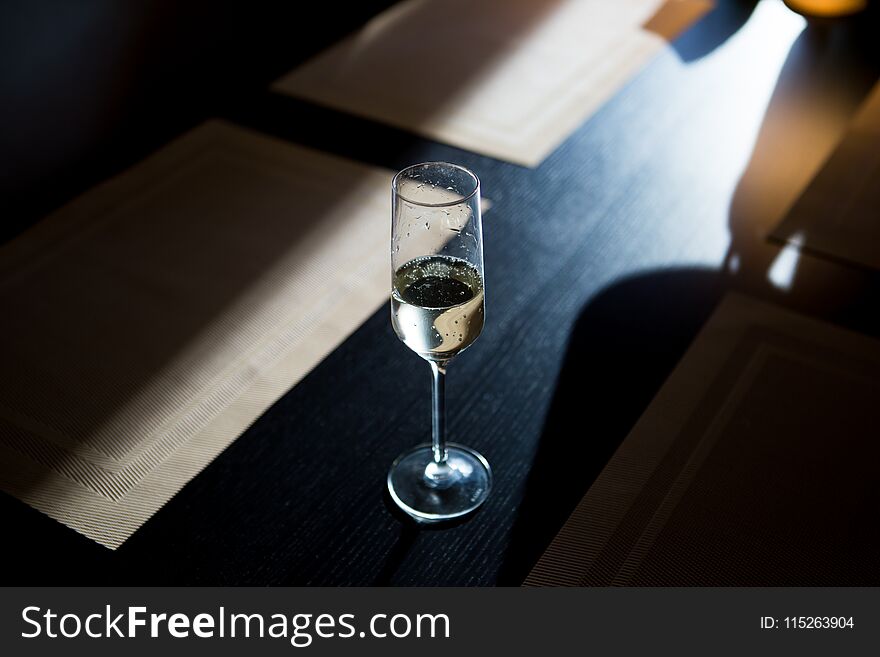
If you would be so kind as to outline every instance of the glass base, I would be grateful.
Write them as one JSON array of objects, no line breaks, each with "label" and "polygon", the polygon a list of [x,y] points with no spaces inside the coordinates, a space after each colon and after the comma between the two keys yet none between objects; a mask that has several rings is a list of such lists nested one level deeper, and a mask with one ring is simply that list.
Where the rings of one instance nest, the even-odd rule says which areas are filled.
[{"label": "glass base", "polygon": [[448,469],[438,469],[434,461],[431,444],[420,445],[404,453],[395,460],[388,474],[387,483],[391,497],[400,508],[419,522],[438,522],[461,517],[477,509],[488,497],[492,478],[490,466],[484,457],[472,449],[453,443],[447,443]]}]

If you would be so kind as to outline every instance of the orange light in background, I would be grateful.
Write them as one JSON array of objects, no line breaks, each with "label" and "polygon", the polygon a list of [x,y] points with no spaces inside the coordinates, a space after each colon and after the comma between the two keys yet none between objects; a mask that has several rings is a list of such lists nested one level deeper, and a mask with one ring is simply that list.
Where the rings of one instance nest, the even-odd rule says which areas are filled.
[{"label": "orange light in background", "polygon": [[836,17],[850,15],[857,13],[867,8],[868,0],[784,0],[785,4],[793,10],[806,16],[823,17]]}]

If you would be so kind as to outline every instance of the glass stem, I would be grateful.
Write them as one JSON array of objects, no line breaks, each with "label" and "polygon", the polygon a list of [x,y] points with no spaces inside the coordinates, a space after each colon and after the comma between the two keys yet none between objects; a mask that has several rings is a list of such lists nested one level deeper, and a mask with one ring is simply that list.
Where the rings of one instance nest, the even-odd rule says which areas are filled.
[{"label": "glass stem", "polygon": [[432,445],[435,464],[445,463],[447,459],[446,440],[445,384],[446,371],[445,366],[432,361],[430,365],[432,370]]},{"label": "glass stem", "polygon": [[429,463],[425,469],[425,481],[431,488],[444,488],[454,483],[457,473],[447,462],[445,394],[446,363],[430,362],[432,373],[432,443],[433,461]]}]

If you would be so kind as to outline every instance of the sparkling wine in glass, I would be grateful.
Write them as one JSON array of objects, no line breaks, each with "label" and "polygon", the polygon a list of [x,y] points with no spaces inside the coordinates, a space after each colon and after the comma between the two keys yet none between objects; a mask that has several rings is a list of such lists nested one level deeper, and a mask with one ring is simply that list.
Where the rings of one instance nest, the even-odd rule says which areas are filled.
[{"label": "sparkling wine in glass", "polygon": [[399,172],[392,181],[392,271],[391,316],[394,329],[403,343],[428,362],[432,373],[432,443],[417,446],[398,457],[392,465],[387,481],[391,497],[400,508],[421,522],[435,522],[460,517],[479,507],[487,498],[491,485],[491,470],[485,458],[471,448],[446,441],[445,402],[445,375],[450,361],[474,342],[482,330],[484,322],[484,282],[479,180],[474,173],[460,166],[439,161],[411,166]]}]

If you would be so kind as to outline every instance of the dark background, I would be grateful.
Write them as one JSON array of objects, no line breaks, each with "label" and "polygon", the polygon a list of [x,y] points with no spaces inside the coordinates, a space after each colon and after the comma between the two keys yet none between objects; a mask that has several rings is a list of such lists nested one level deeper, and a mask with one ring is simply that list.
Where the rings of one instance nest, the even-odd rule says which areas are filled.
[{"label": "dark background", "polygon": [[[756,8],[754,2],[725,1],[649,65],[540,166],[531,170],[421,139],[404,132],[267,92],[269,82],[367,20],[391,2],[316,3],[305,12],[295,3],[97,1],[0,3],[0,195],[3,239],[11,239],[43,215],[206,119],[219,116],[285,139],[392,169],[428,159],[452,160],[476,170],[495,206],[485,217],[488,323],[482,338],[450,370],[448,409],[451,436],[484,452],[496,472],[494,495],[478,514],[456,525],[422,530],[396,512],[383,492],[386,469],[400,450],[429,438],[429,369],[394,338],[384,306],[114,553],[5,495],[0,495],[5,584],[519,584],[653,396],[725,291],[736,289],[869,334],[879,334],[877,274],[804,254],[790,288],[778,289],[766,277],[781,247],[762,238],[771,219],[750,211],[748,200],[763,193],[761,170],[799,141],[790,114],[820,98],[831,98],[839,134],[878,77],[876,14],[838,22],[809,22],[780,58],[772,44],[755,44],[723,57]],[[751,584],[811,584],[811,572],[798,572]]]},{"label": "dark background", "polygon": [[389,0],[366,0],[354,3],[312,3],[306,11],[298,2],[241,1],[103,0],[3,0],[0,4],[0,83],[2,126],[0,148],[2,238],[8,239],[56,206],[138,160],[207,117],[224,114],[253,103],[270,82],[393,3]]}]

